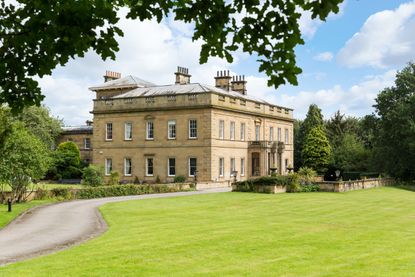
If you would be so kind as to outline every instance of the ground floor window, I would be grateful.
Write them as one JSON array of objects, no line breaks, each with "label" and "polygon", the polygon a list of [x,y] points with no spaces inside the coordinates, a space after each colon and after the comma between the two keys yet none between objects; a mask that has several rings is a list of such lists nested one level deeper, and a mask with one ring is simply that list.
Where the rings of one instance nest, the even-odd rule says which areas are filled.
[{"label": "ground floor window", "polygon": [[240,175],[243,176],[245,175],[245,159],[243,158],[241,158],[241,170]]},{"label": "ground floor window", "polygon": [[176,174],[176,165],[175,160],[176,162],[175,158],[169,158],[168,161],[168,176],[175,176]]},{"label": "ground floor window", "polygon": [[219,176],[222,177],[223,177],[224,173],[224,158],[219,158]]},{"label": "ground floor window", "polygon": [[153,158],[147,158],[146,161],[146,176],[153,176],[154,173],[153,168]]},{"label": "ground floor window", "polygon": [[112,170],[112,159],[107,158],[106,160],[105,158],[105,175],[110,175]]},{"label": "ground floor window", "polygon": [[235,170],[236,172],[235,159],[235,158],[231,158],[230,161],[230,165],[231,177],[234,173]]},{"label": "ground floor window", "polygon": [[196,175],[197,169],[197,159],[195,158],[189,158],[189,176],[193,177],[194,176]]},{"label": "ground floor window", "polygon": [[125,158],[124,161],[124,175],[127,176],[131,176],[132,174],[132,163],[130,158]]}]

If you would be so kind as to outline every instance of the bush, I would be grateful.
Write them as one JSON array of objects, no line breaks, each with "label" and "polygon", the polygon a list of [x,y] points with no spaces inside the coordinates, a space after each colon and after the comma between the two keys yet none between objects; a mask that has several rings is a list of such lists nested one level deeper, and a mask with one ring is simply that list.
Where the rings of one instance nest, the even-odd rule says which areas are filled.
[{"label": "bush", "polygon": [[177,175],[179,176],[175,176],[174,179],[174,183],[182,183],[186,181],[186,180],[185,176],[181,175]]},{"label": "bush", "polygon": [[82,184],[92,186],[99,186],[103,184],[104,176],[103,168],[92,165],[87,166],[89,167],[84,168],[82,176],[83,180],[82,179]]},{"label": "bush", "polygon": [[317,174],[312,168],[306,167],[301,167],[298,172],[300,179],[300,183],[304,185],[309,185],[313,183],[314,181],[314,179]]},{"label": "bush", "polygon": [[118,185],[120,182],[120,174],[116,171],[112,171],[110,175],[110,176],[109,180],[107,184],[111,186],[116,185]]},{"label": "bush", "polygon": [[77,194],[77,198],[82,199],[88,199],[106,197],[137,195],[155,193],[176,192],[181,191],[194,190],[191,188],[185,190],[178,186],[174,186],[163,184],[157,184],[155,185],[118,185],[110,186],[92,187],[85,189],[79,190]]},{"label": "bush", "polygon": [[49,191],[41,188],[38,188],[36,192],[35,198],[33,199],[38,200],[43,200],[49,198]]},{"label": "bush", "polygon": [[53,188],[51,191],[52,197],[55,197],[59,199],[65,200],[69,200],[73,198],[73,196],[71,192],[71,188],[63,188],[59,187],[61,188]]},{"label": "bush", "polygon": [[301,190],[300,177],[298,173],[292,173],[288,175],[289,182],[287,188],[287,192],[301,192]]}]

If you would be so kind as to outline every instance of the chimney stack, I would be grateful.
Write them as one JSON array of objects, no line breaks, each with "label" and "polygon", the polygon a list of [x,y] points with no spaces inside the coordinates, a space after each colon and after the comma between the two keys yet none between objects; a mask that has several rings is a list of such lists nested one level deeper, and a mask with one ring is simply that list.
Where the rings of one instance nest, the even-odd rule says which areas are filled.
[{"label": "chimney stack", "polygon": [[93,126],[93,121],[89,120],[86,120],[86,126]]},{"label": "chimney stack", "polygon": [[103,75],[104,79],[104,82],[112,81],[113,80],[120,79],[121,77],[121,73],[110,71],[107,70],[104,76]]},{"label": "chimney stack", "polygon": [[175,73],[176,77],[176,81],[175,84],[181,84],[179,85],[188,84],[190,83],[190,79],[191,75],[189,75],[189,71],[188,68],[186,68],[178,66],[177,68],[177,72]]},{"label": "chimney stack", "polygon": [[213,78],[215,78],[215,86],[229,91],[231,77],[229,73],[229,70],[224,70],[222,71],[217,71],[217,76]]},{"label": "chimney stack", "polygon": [[231,84],[232,90],[241,93],[242,95],[246,95],[247,93],[246,89],[246,85],[247,81],[245,81],[245,77],[244,75],[242,75],[237,76],[233,76]]}]

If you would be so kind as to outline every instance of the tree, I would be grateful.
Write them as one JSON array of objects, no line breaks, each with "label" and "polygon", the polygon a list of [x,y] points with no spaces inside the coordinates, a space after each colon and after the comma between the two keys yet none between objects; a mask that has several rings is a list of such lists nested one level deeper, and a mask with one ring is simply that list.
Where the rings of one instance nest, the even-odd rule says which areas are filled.
[{"label": "tree", "polygon": [[16,116],[16,119],[22,122],[30,133],[31,133],[41,140],[49,149],[55,149],[55,142],[57,138],[61,134],[61,129],[62,121],[51,116],[48,108],[44,106],[37,107],[35,106],[24,108],[24,110]]},{"label": "tree", "polygon": [[304,43],[298,25],[302,10],[311,12],[312,18],[326,19],[330,12],[338,13],[340,3],[344,0],[267,0],[263,1],[255,0],[250,1],[236,0],[231,1],[219,0],[178,1],[168,0],[161,1],[151,0],[80,0],[30,1],[18,0],[18,5],[1,0],[0,11],[0,58],[2,62],[0,66],[0,103],[7,103],[15,111],[20,111],[25,105],[39,105],[44,97],[34,77],[48,75],[58,65],[65,65],[70,58],[81,57],[91,48],[104,59],[110,58],[114,59],[118,46],[115,36],[122,36],[122,32],[116,25],[119,20],[119,9],[125,6],[128,10],[127,18],[143,20],[155,18],[159,21],[171,14],[176,20],[194,24],[193,40],[199,40],[203,42],[200,55],[200,63],[206,63],[209,56],[218,56],[232,62],[232,54],[239,49],[258,56],[259,71],[266,73],[269,77],[268,85],[277,87],[286,83],[297,84],[297,76],[302,70],[296,65],[295,46]]},{"label": "tree", "polygon": [[363,143],[357,139],[355,135],[350,133],[343,134],[343,136],[339,144],[333,151],[334,167],[345,171],[367,171],[370,167],[370,151],[364,147]]},{"label": "tree", "polygon": [[327,136],[333,149],[334,148],[338,147],[341,143],[343,139],[346,134],[351,134],[358,135],[360,128],[359,124],[360,120],[357,118],[348,116],[348,117],[338,111],[337,111],[332,118],[327,121],[325,125]]},{"label": "tree", "polygon": [[0,183],[3,182],[8,184],[11,186],[14,200],[21,201],[25,194],[29,185],[32,180],[38,180],[43,177],[49,166],[50,161],[48,149],[45,146],[38,138],[28,132],[21,123],[14,123],[9,134],[6,138],[1,146],[0,151],[2,154],[0,160]]},{"label": "tree", "polygon": [[397,73],[395,82],[395,86],[385,89],[379,93],[374,106],[378,117],[377,126],[377,133],[375,137],[375,147],[376,161],[380,168],[394,176],[405,179],[415,179],[415,82],[415,63],[409,63],[404,69]]},{"label": "tree", "polygon": [[302,157],[304,166],[309,167],[315,170],[320,173],[324,173],[325,172],[330,161],[331,155],[331,148],[328,140],[325,134],[323,129],[320,127],[313,127],[309,132],[306,137],[303,148],[302,153]]},{"label": "tree", "polygon": [[324,130],[324,123],[323,116],[319,107],[315,104],[311,104],[308,111],[305,119],[302,123],[299,122],[297,128],[294,124],[294,128],[298,130],[298,135],[295,136],[296,141],[294,151],[295,161],[294,159],[295,164],[294,166],[297,170],[304,165],[303,164],[302,154],[304,142],[308,134],[312,128],[318,127]]},{"label": "tree", "polygon": [[54,153],[54,166],[52,174],[48,173],[51,175],[56,175],[57,179],[64,178],[62,179],[80,178],[82,173],[80,169],[80,150],[74,142],[64,142],[60,144]]}]

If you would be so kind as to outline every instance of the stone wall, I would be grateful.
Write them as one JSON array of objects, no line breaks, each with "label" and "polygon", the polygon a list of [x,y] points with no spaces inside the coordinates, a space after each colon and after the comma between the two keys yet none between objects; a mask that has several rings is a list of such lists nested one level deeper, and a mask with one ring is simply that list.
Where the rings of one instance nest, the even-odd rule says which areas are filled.
[{"label": "stone wall", "polygon": [[394,184],[394,178],[374,178],[372,179],[357,180],[349,181],[327,181],[317,182],[320,188],[320,191],[333,192],[344,192],[348,191],[365,189],[385,186]]}]

